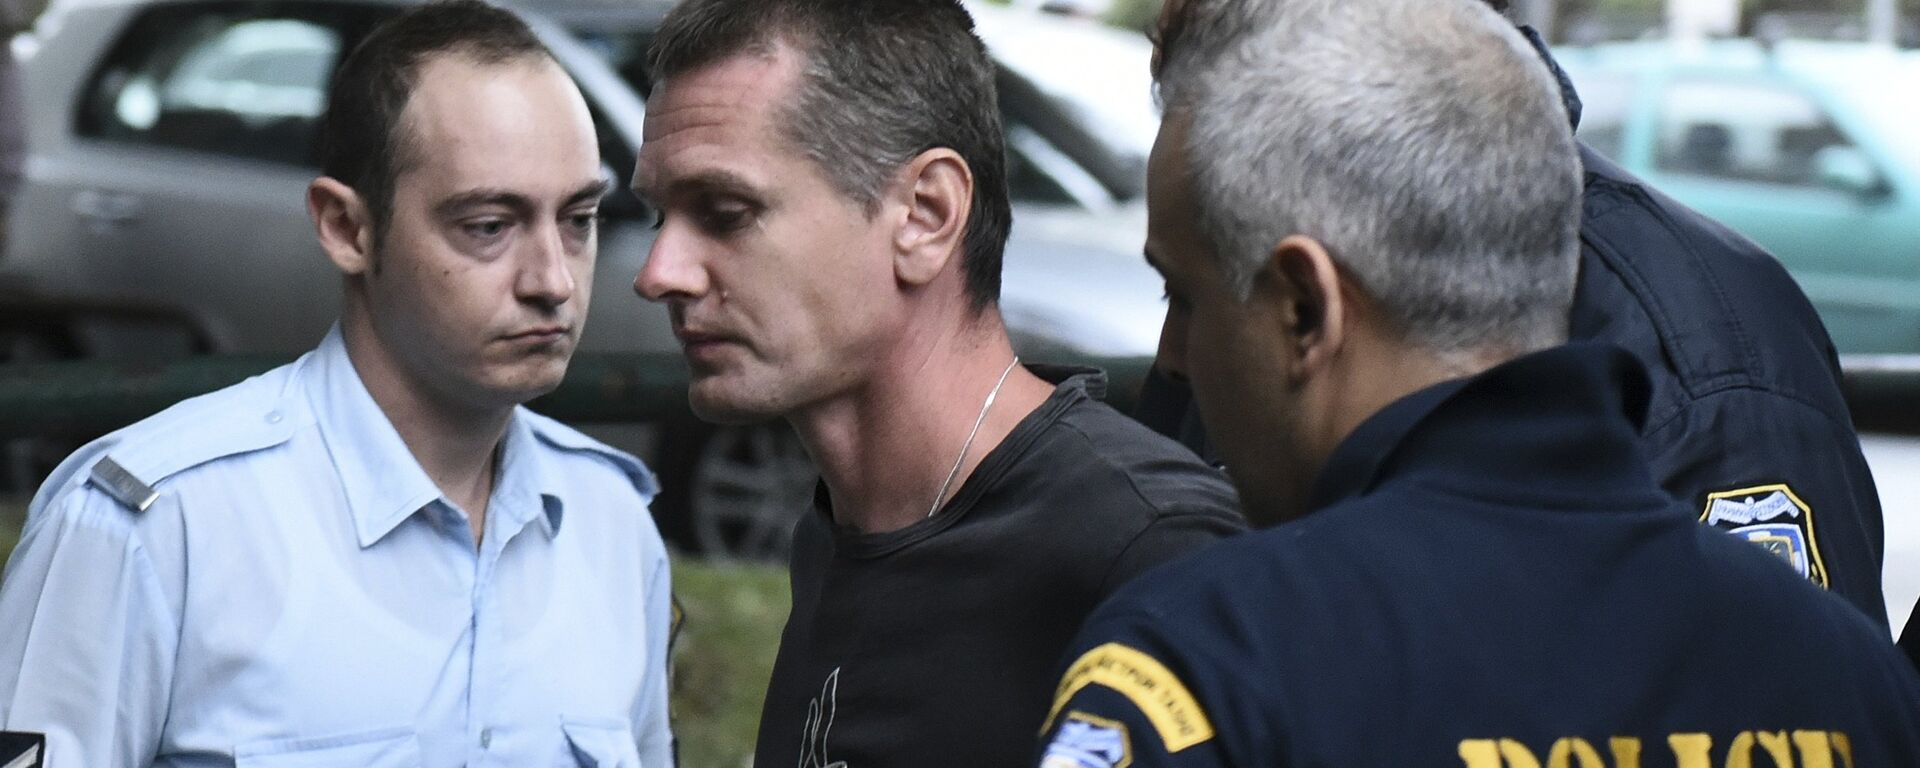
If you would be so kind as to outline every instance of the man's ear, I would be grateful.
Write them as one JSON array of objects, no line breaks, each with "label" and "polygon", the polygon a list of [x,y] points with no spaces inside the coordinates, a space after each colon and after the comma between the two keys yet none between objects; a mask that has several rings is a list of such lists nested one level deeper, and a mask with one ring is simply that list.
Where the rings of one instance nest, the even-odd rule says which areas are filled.
[{"label": "man's ear", "polygon": [[307,208],[315,226],[319,242],[329,258],[341,272],[349,276],[365,274],[374,268],[374,229],[369,210],[363,198],[352,188],[331,177],[319,177],[310,184],[307,193]]},{"label": "man's ear", "polygon": [[1338,355],[1349,331],[1349,305],[1341,286],[1342,276],[1336,263],[1323,244],[1306,236],[1290,235],[1276,246],[1264,267],[1256,276],[1253,291],[1273,293],[1263,299],[1277,301],[1282,310],[1277,319],[1288,340],[1289,369],[1297,380],[1323,369]]},{"label": "man's ear", "polygon": [[896,278],[910,285],[924,285],[932,281],[963,248],[973,194],[973,176],[965,161],[950,148],[935,148],[922,153],[909,162],[899,177],[895,188],[904,212],[894,236]]}]

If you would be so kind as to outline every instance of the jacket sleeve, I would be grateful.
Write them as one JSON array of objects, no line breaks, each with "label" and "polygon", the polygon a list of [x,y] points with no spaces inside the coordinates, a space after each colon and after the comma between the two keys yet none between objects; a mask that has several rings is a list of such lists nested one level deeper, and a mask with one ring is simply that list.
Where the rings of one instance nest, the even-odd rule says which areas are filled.
[{"label": "jacket sleeve", "polygon": [[[1037,764],[1043,768],[1207,768],[1234,764],[1227,753],[1221,724],[1187,676],[1195,663],[1153,629],[1157,624],[1138,614],[1113,609],[1112,605],[1096,614],[1070,648],[1050,712],[1043,726]],[[1261,755],[1259,765],[1281,766],[1273,755]]]},{"label": "jacket sleeve", "polygon": [[1776,392],[1745,387],[1722,390],[1693,400],[1662,424],[1650,424],[1646,436],[1651,466],[1665,488],[1711,525],[1707,512],[1715,495],[1783,486],[1805,505],[1804,520],[1782,518],[1771,522],[1797,524],[1809,539],[1808,579],[1835,592],[1882,626],[1888,625],[1881,583],[1882,557],[1879,498],[1851,424],[1840,423],[1822,410]]},{"label": "jacket sleeve", "polygon": [[[56,768],[144,767],[154,760],[166,716],[180,623],[150,548],[140,536],[132,512],[106,496],[81,485],[58,497],[36,516],[9,560],[0,587],[0,729],[40,733],[46,737],[46,765]],[[145,514],[167,514],[165,497]]]}]

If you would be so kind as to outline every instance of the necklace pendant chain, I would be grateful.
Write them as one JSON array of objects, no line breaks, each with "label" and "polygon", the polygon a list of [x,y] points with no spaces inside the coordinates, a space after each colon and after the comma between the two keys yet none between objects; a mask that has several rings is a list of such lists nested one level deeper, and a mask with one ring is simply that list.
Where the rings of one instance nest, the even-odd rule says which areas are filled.
[{"label": "necklace pendant chain", "polygon": [[998,394],[1011,372],[1019,363],[1020,357],[1016,354],[985,399],[970,433],[963,444],[962,449],[952,468],[941,486],[926,516],[930,518],[936,513],[945,499],[948,491],[964,463],[965,458]]}]

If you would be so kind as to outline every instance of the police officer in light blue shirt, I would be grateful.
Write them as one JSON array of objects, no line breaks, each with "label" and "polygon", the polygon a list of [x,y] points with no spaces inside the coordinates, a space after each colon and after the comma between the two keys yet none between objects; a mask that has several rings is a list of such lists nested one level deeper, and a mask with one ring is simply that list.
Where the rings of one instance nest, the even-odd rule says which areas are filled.
[{"label": "police officer in light blue shirt", "polygon": [[62,465],[31,504],[27,529],[0,582],[0,728],[42,740],[48,766],[670,766],[666,692],[670,609],[668,560],[647,509],[656,484],[639,462],[519,406],[559,384],[586,314],[603,181],[593,126],[579,91],[516,17],[469,0],[415,8],[372,34],[344,63],[330,98],[323,171],[307,196],[323,248],[346,277],[342,321],[315,350],[290,365],[177,406],[88,446]]}]

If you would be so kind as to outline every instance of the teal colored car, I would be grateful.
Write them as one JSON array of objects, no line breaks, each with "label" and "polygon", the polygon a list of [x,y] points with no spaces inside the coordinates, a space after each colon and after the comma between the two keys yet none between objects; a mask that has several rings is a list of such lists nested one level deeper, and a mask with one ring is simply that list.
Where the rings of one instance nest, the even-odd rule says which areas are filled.
[{"label": "teal colored car", "polygon": [[1920,353],[1920,52],[1855,43],[1788,41],[1767,45],[1750,40],[1634,42],[1555,50],[1586,104],[1578,136],[1664,192],[1762,244],[1782,261],[1813,301],[1841,353]]}]

